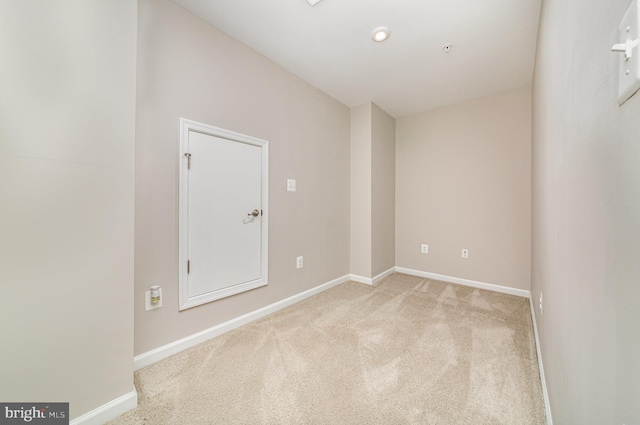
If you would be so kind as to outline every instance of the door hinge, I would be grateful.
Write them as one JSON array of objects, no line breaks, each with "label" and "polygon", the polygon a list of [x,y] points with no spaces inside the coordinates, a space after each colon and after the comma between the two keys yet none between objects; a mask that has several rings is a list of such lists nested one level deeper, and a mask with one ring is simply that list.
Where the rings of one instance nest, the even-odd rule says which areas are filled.
[{"label": "door hinge", "polygon": [[190,169],[191,165],[191,154],[189,153],[184,153],[184,155],[188,160],[188,169]]},{"label": "door hinge", "polygon": [[187,263],[187,272],[189,275],[190,271],[190,260],[188,260]]}]

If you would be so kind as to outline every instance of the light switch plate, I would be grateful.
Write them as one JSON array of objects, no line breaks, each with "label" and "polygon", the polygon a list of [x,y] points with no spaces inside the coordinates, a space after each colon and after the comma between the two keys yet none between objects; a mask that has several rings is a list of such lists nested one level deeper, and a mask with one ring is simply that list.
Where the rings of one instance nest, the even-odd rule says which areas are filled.
[{"label": "light switch plate", "polygon": [[[634,46],[630,59],[625,59],[625,53],[618,53],[619,68],[618,95],[618,104],[621,105],[632,96],[640,87],[640,46]],[[629,40],[633,41],[639,39],[639,20],[640,10],[638,7],[638,0],[633,0],[619,26],[619,36],[618,43],[625,43]]]}]

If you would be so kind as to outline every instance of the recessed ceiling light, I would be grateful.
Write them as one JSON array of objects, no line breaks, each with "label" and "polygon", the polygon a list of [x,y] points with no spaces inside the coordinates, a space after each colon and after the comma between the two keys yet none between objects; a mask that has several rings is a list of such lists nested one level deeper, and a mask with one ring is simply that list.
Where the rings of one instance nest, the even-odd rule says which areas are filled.
[{"label": "recessed ceiling light", "polygon": [[389,29],[385,27],[377,27],[372,33],[372,39],[377,42],[381,42],[386,40],[389,36]]}]

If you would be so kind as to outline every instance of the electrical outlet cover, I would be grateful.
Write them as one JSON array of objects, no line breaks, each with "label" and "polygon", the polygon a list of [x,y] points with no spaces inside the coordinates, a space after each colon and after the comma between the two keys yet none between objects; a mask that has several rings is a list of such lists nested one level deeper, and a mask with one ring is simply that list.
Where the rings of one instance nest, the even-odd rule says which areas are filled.
[{"label": "electrical outlet cover", "polygon": [[162,288],[159,289],[160,293],[160,300],[156,305],[152,305],[151,302],[151,292],[146,290],[145,295],[145,311],[148,311],[157,309],[161,307],[162,307],[163,296],[162,295]]}]

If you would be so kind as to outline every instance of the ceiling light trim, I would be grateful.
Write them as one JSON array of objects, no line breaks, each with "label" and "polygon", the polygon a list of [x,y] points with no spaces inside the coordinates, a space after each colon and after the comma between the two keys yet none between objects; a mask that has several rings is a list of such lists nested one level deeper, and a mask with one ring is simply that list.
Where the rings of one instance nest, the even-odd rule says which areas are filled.
[{"label": "ceiling light trim", "polygon": [[388,28],[384,27],[379,27],[375,29],[374,30],[371,35],[372,39],[376,42],[382,42],[388,39],[390,32]]}]

